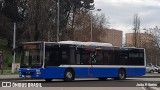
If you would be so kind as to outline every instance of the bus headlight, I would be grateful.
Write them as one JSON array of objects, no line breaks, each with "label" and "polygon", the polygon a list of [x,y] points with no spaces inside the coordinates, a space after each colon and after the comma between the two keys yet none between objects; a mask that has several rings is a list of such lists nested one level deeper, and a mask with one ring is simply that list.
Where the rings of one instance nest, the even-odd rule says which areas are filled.
[{"label": "bus headlight", "polygon": [[38,68],[36,71],[36,74],[41,74],[40,70]]}]

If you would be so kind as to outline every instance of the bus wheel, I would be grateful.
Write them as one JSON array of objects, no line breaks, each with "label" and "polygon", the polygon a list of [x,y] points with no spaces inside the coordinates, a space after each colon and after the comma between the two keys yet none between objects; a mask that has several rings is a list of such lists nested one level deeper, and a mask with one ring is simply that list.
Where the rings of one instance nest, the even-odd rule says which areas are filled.
[{"label": "bus wheel", "polygon": [[102,77],[97,79],[101,80],[99,81],[104,81],[108,79],[104,77]]},{"label": "bus wheel", "polygon": [[124,80],[126,77],[126,73],[124,69],[120,69],[119,72],[118,76],[118,80]]},{"label": "bus wheel", "polygon": [[51,82],[53,80],[51,79],[45,79],[46,82]]},{"label": "bus wheel", "polygon": [[122,80],[126,79],[126,73],[124,69],[120,69],[118,75],[119,76],[113,79],[115,80]]},{"label": "bus wheel", "polygon": [[64,81],[70,81],[74,80],[75,76],[74,71],[71,69],[67,69],[65,72],[64,77]]}]

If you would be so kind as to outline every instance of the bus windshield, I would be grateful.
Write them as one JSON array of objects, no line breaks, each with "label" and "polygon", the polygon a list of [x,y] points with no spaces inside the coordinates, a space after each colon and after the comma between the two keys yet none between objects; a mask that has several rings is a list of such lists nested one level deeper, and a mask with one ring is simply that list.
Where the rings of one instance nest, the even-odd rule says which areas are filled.
[{"label": "bus windshield", "polygon": [[21,50],[21,68],[25,68],[29,67],[32,68],[36,68],[41,67],[43,63],[42,56],[43,56],[42,53],[41,49],[28,49],[24,48],[26,49],[23,48],[22,52]]}]

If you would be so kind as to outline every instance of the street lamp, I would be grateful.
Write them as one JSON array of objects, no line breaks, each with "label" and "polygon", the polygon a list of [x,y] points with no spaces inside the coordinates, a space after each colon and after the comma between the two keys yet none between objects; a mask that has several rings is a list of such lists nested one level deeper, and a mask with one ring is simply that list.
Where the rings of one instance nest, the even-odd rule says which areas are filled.
[{"label": "street lamp", "polygon": [[58,0],[57,5],[57,42],[59,42],[59,0]]},{"label": "street lamp", "polygon": [[92,42],[93,35],[92,37],[93,31],[92,33],[93,29],[92,31],[93,27],[93,23],[92,25],[93,20],[91,19],[93,19],[92,16],[92,12],[97,11],[101,11],[101,9],[96,9],[98,10],[90,10],[91,18],[90,17],[91,21],[91,34],[90,41]]},{"label": "street lamp", "polygon": [[[13,50],[15,49],[16,37],[16,22],[14,22],[14,26],[13,39]],[[14,68],[15,64],[15,51],[13,51],[13,57],[12,68],[12,73],[14,73],[15,69],[14,71],[15,67]]]}]

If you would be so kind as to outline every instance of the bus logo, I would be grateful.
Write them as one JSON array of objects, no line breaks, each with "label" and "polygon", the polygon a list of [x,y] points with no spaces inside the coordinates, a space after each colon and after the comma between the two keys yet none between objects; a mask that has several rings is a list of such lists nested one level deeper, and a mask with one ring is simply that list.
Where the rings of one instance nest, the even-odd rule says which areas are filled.
[{"label": "bus logo", "polygon": [[2,82],[2,87],[11,87],[11,82]]}]

